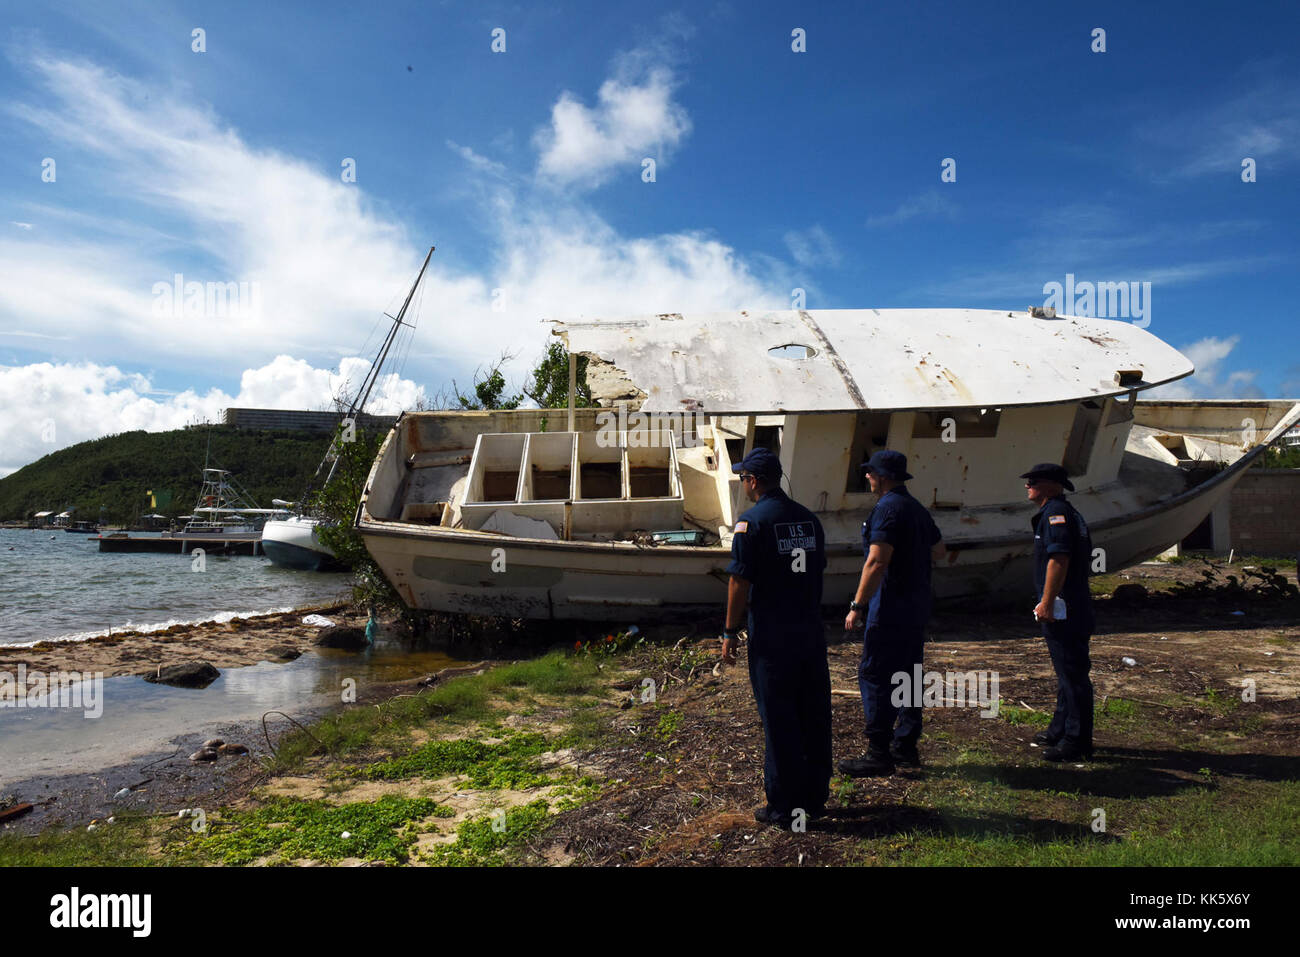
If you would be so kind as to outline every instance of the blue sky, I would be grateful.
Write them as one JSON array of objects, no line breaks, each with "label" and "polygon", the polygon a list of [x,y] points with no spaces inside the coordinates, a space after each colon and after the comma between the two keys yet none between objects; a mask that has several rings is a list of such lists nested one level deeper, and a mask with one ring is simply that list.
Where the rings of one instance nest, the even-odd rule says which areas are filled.
[{"label": "blue sky", "polygon": [[[68,443],[129,428],[172,428],[236,405],[324,406],[385,309],[394,310],[430,242],[438,244],[408,360],[383,397],[394,408],[431,396],[507,349],[517,378],[545,345],[544,317],[789,306],[793,287],[805,289],[808,308],[942,306],[1025,308],[1053,281],[1151,282],[1150,331],[1192,356],[1199,374],[1168,393],[1209,397],[1300,394],[1300,358],[1289,344],[1300,232],[1300,66],[1295,41],[1300,15],[1290,4],[844,4],[704,3],[676,9],[632,4],[373,4],[68,4],[58,11],[5,2],[0,55],[0,401],[19,412],[0,425],[0,475]],[[257,295],[229,313],[159,314],[156,285],[180,273],[189,281],[256,284]],[[1256,182],[1242,182],[1243,158],[1255,160]],[[943,159],[955,159],[955,182],[941,181]],[[356,182],[341,180],[344,158],[355,160]],[[791,50],[794,29],[805,31],[806,53]],[[655,159],[655,181],[643,182],[643,159]],[[505,30],[505,52],[491,50],[495,28]],[[1105,52],[1093,52],[1095,27],[1105,29]]]}]

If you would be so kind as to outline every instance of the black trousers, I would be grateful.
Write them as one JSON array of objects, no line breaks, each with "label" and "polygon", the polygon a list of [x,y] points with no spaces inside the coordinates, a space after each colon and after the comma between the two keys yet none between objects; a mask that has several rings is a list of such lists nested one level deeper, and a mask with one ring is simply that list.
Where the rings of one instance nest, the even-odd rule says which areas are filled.
[{"label": "black trousers", "polygon": [[897,685],[896,675],[904,675],[910,686],[914,667],[923,662],[924,632],[922,627],[911,627],[871,625],[865,629],[863,649],[858,670],[859,684],[867,737],[874,750],[885,751],[894,739],[903,744],[915,745],[922,732],[922,708],[919,700],[913,701],[913,706],[900,708],[893,703],[893,693]]},{"label": "black trousers", "polygon": [[1067,619],[1063,621],[1041,621],[1042,630],[1058,681],[1058,692],[1055,712],[1048,729],[1048,734],[1087,749],[1092,749],[1094,693],[1090,677],[1090,660],[1089,645],[1093,622]]},{"label": "black trousers", "polygon": [[773,649],[771,645],[781,642],[778,635],[775,640],[751,640],[748,656],[749,674],[765,736],[764,784],[768,806],[779,813],[823,809],[828,796],[832,765],[830,680],[824,638],[810,643],[801,640],[802,649]]}]

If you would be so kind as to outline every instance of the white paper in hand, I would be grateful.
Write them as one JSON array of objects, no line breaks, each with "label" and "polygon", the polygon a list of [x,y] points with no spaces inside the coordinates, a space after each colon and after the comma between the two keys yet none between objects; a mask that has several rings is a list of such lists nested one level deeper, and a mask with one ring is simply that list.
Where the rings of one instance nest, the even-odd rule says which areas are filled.
[{"label": "white paper in hand", "polygon": [[[1053,620],[1066,620],[1067,616],[1067,609],[1063,598],[1058,596],[1054,601],[1053,606]],[[1036,621],[1039,620],[1036,607],[1032,613]]]}]

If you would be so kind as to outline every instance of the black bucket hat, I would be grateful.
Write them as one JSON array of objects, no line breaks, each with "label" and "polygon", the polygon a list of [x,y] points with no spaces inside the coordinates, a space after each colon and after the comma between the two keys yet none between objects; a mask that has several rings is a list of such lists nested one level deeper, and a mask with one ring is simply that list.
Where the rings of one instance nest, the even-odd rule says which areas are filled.
[{"label": "black bucket hat", "polygon": [[1042,463],[1034,466],[1027,472],[1022,474],[1020,478],[1046,479],[1058,483],[1065,489],[1073,492],[1075,488],[1069,478],[1067,471],[1063,466],[1051,463]]},{"label": "black bucket hat", "polygon": [[893,450],[883,449],[876,452],[866,461],[861,464],[862,471],[872,472],[886,479],[897,481],[905,481],[914,478],[907,471],[907,459],[905,455]]}]

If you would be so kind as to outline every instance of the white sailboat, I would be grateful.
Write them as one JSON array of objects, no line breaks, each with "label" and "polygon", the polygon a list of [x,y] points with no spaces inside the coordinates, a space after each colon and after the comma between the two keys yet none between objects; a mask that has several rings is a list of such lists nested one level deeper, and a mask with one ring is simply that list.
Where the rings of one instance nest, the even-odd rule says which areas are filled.
[{"label": "white sailboat", "polygon": [[[311,495],[309,489],[298,503],[274,500],[274,504],[293,511],[266,523],[260,531],[262,550],[274,564],[290,568],[318,571],[335,571],[344,569],[333,550],[320,539],[320,530],[327,520],[308,511],[305,504]],[[325,476],[319,487],[324,487],[333,479],[337,467],[340,430],[347,423],[355,424],[358,415],[362,412],[400,329],[411,324],[405,322],[406,314],[435,248],[431,246],[415,280],[392,323],[366,376],[347,410],[341,414],[339,425],[325,455],[316,471],[314,480],[319,480],[324,471]]]},{"label": "white sailboat", "polygon": [[[724,605],[732,528],[746,505],[730,466],[758,443],[779,452],[790,495],[816,512],[825,529],[828,554],[824,593],[828,605],[847,604],[861,570],[860,525],[875,501],[862,485],[859,463],[884,446],[908,455],[911,493],[930,509],[951,551],[934,575],[938,598],[1027,593],[1033,540],[1019,472],[1039,461],[1062,462],[1078,490],[1070,498],[1089,522],[1096,551],[1094,570],[1116,570],[1157,555],[1199,525],[1267,446],[1300,420],[1300,405],[1290,401],[1140,403],[1138,393],[1192,374],[1192,362],[1172,347],[1130,322],[1029,311],[914,309],[664,315],[556,324],[570,351],[570,406],[566,431],[543,431],[564,414],[542,410],[407,413],[400,418],[375,459],[355,521],[369,551],[409,606],[430,610],[534,618],[609,620],[642,614],[714,614]],[[611,424],[609,410],[573,409],[573,362],[582,353],[641,408]]]}]

